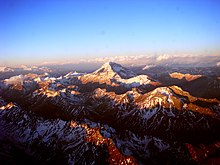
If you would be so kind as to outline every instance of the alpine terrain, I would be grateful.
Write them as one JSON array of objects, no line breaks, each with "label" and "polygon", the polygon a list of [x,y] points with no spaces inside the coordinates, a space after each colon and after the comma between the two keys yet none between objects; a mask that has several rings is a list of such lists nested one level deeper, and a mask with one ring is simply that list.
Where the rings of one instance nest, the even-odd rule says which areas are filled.
[{"label": "alpine terrain", "polygon": [[113,62],[107,62],[95,71],[87,73],[79,73],[72,70],[60,71],[51,67],[24,67],[19,69],[7,67],[0,67],[0,164],[218,164],[220,160],[220,75],[218,67],[178,67],[154,65],[148,67],[144,66],[127,68]]}]

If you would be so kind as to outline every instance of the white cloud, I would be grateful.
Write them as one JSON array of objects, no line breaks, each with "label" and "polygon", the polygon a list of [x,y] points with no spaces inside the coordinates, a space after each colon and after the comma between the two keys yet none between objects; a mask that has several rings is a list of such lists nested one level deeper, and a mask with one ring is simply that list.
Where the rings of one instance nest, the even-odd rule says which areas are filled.
[{"label": "white cloud", "polygon": [[40,64],[42,65],[54,65],[52,64],[56,65],[54,64],[60,64],[60,62],[56,61],[45,61]]},{"label": "white cloud", "polygon": [[157,61],[169,60],[168,59],[172,56],[165,54],[163,55],[161,55],[156,58]]},{"label": "white cloud", "polygon": [[[190,66],[188,65],[195,66],[220,66],[220,56],[211,56],[207,55],[202,56],[190,54],[165,54],[161,55],[152,55],[122,56],[103,57],[93,58],[87,58],[75,60],[63,61],[56,61],[58,62],[51,61],[47,62],[47,61],[42,64],[47,65],[60,65],[71,64],[79,66],[80,66],[82,63],[84,68],[86,63],[89,66],[101,66],[102,64],[110,61],[118,63],[125,66],[137,66],[156,65],[154,64],[161,65],[165,65],[163,64],[172,65],[180,65],[184,66],[185,65]],[[218,63],[216,62],[219,61]]]}]

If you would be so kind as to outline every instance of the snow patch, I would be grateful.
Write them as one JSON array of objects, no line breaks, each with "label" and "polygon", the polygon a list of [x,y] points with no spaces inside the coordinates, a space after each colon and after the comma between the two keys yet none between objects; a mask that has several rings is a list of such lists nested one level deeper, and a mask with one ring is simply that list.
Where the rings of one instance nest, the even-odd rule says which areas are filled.
[{"label": "snow patch", "polygon": [[5,79],[4,81],[6,85],[17,84],[21,84],[22,85],[24,81],[25,80],[23,75],[17,75],[19,76],[14,76],[8,79]]},{"label": "snow patch", "polygon": [[142,70],[146,70],[150,68],[157,66],[155,65],[146,65],[146,66],[142,68]]}]

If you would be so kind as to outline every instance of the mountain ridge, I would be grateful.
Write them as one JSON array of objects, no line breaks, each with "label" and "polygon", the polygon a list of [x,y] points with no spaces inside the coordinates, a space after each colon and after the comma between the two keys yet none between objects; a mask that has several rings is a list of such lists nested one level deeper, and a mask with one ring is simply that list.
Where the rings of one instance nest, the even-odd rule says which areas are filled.
[{"label": "mountain ridge", "polygon": [[[1,80],[0,89],[0,130],[6,133],[13,141],[9,142],[13,144],[16,143],[19,148],[31,157],[36,155],[32,153],[38,154],[37,161],[42,161],[45,157],[49,161],[59,158],[59,152],[65,156],[59,159],[70,164],[74,162],[81,164],[94,161],[99,162],[98,157],[93,155],[104,155],[100,161],[103,163],[118,164],[122,162],[129,164],[136,163],[143,164],[156,162],[156,164],[178,162],[181,164],[188,164],[204,162],[208,159],[212,160],[210,154],[202,158],[205,152],[214,149],[212,153],[219,154],[218,146],[220,137],[220,102],[218,98],[205,98],[192,95],[190,91],[185,90],[173,81],[171,86],[150,76],[143,74],[138,74],[118,64],[109,62],[104,64],[94,72],[86,74],[69,72],[62,75],[56,76],[52,74],[21,74],[13,76],[7,79]],[[199,144],[205,146],[196,152],[198,159],[191,155]],[[44,152],[50,150],[55,157],[49,154],[44,155],[39,151],[42,146]],[[200,82],[203,77],[190,81],[186,83],[195,83]],[[27,145],[31,148],[22,148],[23,145]],[[85,156],[85,153],[90,153],[90,156]],[[11,130],[18,130],[16,134]],[[0,149],[0,159],[1,153],[5,152]],[[42,140],[47,142],[45,146]],[[4,148],[5,144],[0,144]],[[8,149],[8,153],[13,152]],[[148,71],[147,67],[144,71]],[[176,82],[180,82],[178,78]]]}]

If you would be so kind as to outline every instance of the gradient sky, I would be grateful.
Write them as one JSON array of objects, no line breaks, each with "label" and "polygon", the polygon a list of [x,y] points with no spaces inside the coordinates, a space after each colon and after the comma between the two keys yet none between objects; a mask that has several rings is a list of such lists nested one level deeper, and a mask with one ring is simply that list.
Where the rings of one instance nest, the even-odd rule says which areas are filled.
[{"label": "gradient sky", "polygon": [[215,54],[220,52],[220,0],[163,0],[159,1],[155,0],[87,0],[65,0],[61,1],[51,0],[0,0],[0,65],[19,65],[23,63],[38,64],[44,61],[67,61],[76,60],[80,58],[86,58],[101,57],[117,55],[129,55],[155,53],[177,53],[186,52]]}]

